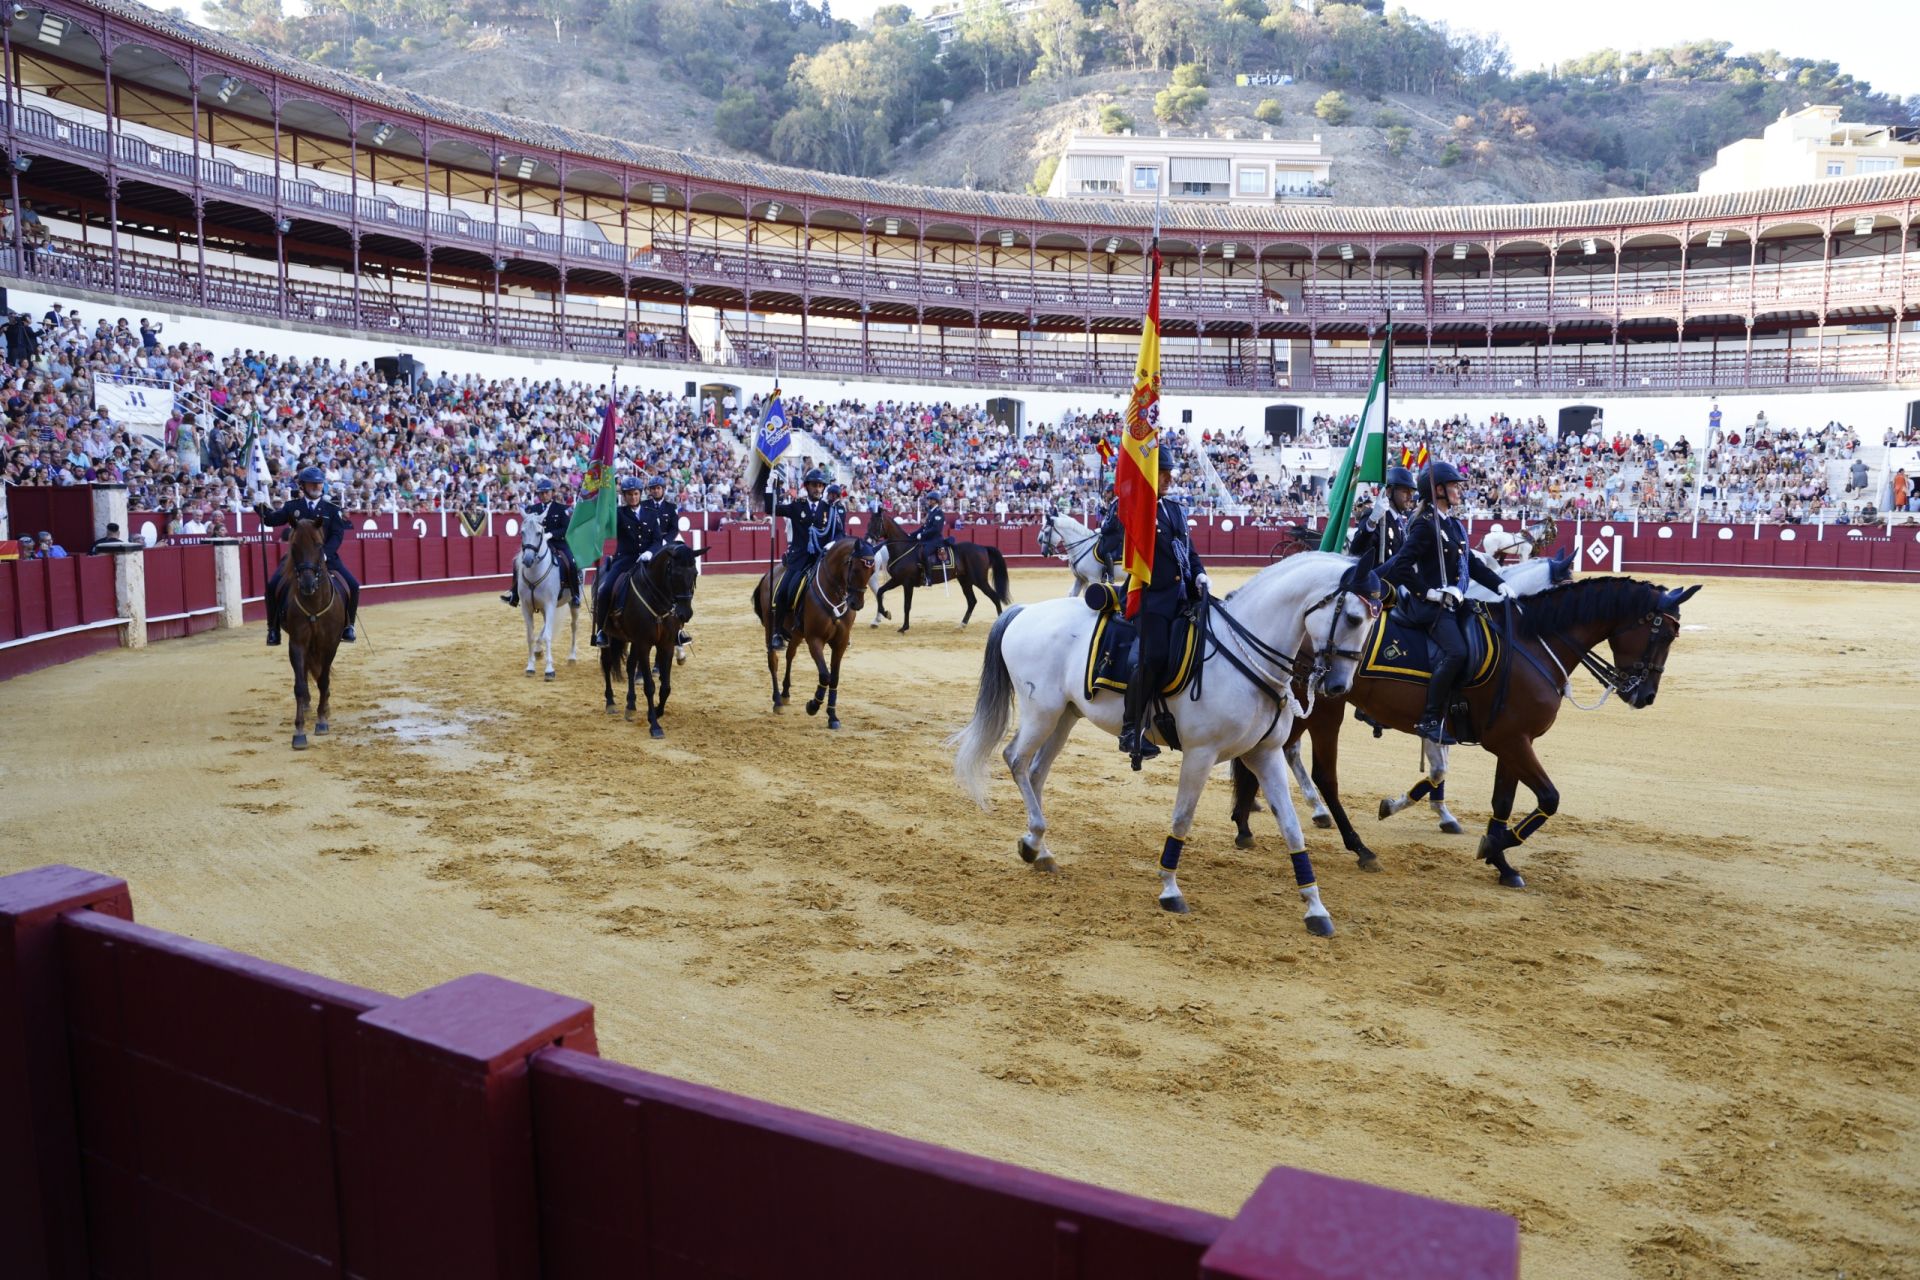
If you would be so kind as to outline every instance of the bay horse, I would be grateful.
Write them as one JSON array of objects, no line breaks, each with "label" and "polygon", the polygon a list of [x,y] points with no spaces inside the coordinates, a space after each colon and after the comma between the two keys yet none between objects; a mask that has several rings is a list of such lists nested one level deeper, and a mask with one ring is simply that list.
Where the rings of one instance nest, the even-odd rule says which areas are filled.
[{"label": "bay horse", "polygon": [[817,668],[816,695],[804,705],[809,717],[826,705],[829,730],[838,730],[837,695],[842,660],[875,567],[876,545],[863,538],[840,538],[828,546],[806,578],[794,611],[798,618],[782,626],[786,658],[784,678],[779,667],[779,653],[771,644],[776,626],[783,625],[774,618],[769,596],[780,575],[778,570],[762,575],[751,594],[755,615],[762,621],[767,637],[767,660],[772,686],[773,711],[778,712],[790,699],[792,668],[798,641],[803,638]]},{"label": "bay horse", "polygon": [[[605,642],[601,652],[606,714],[615,714],[613,676],[624,656],[626,663],[626,720],[636,716],[636,673],[643,677],[650,737],[665,737],[660,722],[670,693],[676,643],[681,627],[693,617],[693,596],[699,575],[698,560],[708,549],[695,550],[677,540],[657,548],[649,560],[637,562],[620,582],[604,584],[617,594],[609,600],[603,630]],[[656,668],[659,682],[657,702],[655,692]]]},{"label": "bay horse", "polygon": [[[873,517],[872,535],[884,544],[885,558],[877,562],[887,577],[875,594],[876,613],[870,624],[877,627],[881,620],[892,617],[883,605],[885,592],[899,586],[904,592],[903,622],[898,630],[904,634],[909,628],[914,587],[932,584],[940,564],[929,561],[928,545],[907,534],[890,513],[880,512]],[[1012,602],[1008,570],[1004,555],[996,548],[970,542],[958,542],[952,550],[951,578],[959,584],[967,604],[960,626],[965,628],[977,605],[976,588],[995,605],[997,617]]]},{"label": "bay horse", "polygon": [[282,612],[288,657],[294,676],[296,715],[292,745],[297,751],[307,749],[306,719],[311,701],[309,681],[318,686],[319,702],[314,721],[314,733],[325,735],[330,731],[330,671],[346,621],[346,587],[328,567],[323,524],[310,518],[293,522],[287,553],[289,570],[282,584],[287,606]]},{"label": "bay horse", "polygon": [[[1559,807],[1560,795],[1538,758],[1533,744],[1553,726],[1575,666],[1584,666],[1634,710],[1650,706],[1656,698],[1671,646],[1680,631],[1680,606],[1701,589],[1699,585],[1673,589],[1626,577],[1588,578],[1507,603],[1484,605],[1505,651],[1490,678],[1464,693],[1483,748],[1496,758],[1491,815],[1477,854],[1497,872],[1501,886],[1520,889],[1525,883],[1506,855],[1540,830]],[[1367,676],[1363,668],[1343,700],[1322,697],[1303,720],[1313,743],[1312,781],[1332,802],[1350,851],[1356,852],[1362,870],[1377,870],[1377,856],[1359,840],[1338,804],[1338,738],[1350,704],[1382,726],[1409,733],[1424,710],[1424,685]],[[1235,763],[1233,814],[1242,848],[1252,839],[1246,820],[1263,781]],[[1536,799],[1534,810],[1509,828],[1517,784],[1525,784]],[[1290,807],[1285,795],[1268,788],[1269,800]],[[1593,653],[1604,643],[1612,660]],[[1411,798],[1421,799],[1422,786],[1417,783]],[[1445,777],[1423,779],[1429,788]],[[1382,801],[1382,818],[1392,810]]]},{"label": "bay horse", "polygon": [[[1189,908],[1174,876],[1206,781],[1219,760],[1246,761],[1274,795],[1287,796],[1287,775],[1282,748],[1292,726],[1296,704],[1287,689],[1297,676],[1329,698],[1345,693],[1361,656],[1360,647],[1376,610],[1374,577],[1355,583],[1352,559],[1310,552],[1265,568],[1227,601],[1203,609],[1192,681],[1167,699],[1181,754],[1177,796],[1160,863],[1160,907],[1178,914]],[[1020,723],[1001,754],[1026,805],[1027,827],[1017,851],[1035,870],[1055,871],[1055,856],[1045,843],[1046,819],[1041,798],[1049,771],[1075,725],[1084,718],[1116,738],[1122,729],[1123,698],[1095,693],[1088,677],[1090,647],[1101,618],[1081,601],[1061,597],[1010,610],[995,622],[988,638],[973,719],[950,739],[956,780],[977,804],[987,807],[987,759],[1007,734],[1017,690]],[[1290,802],[1272,805],[1287,843],[1309,933],[1331,937],[1334,925],[1319,896],[1303,833]],[[1100,804],[1098,792],[1086,792],[1089,803]]]}]

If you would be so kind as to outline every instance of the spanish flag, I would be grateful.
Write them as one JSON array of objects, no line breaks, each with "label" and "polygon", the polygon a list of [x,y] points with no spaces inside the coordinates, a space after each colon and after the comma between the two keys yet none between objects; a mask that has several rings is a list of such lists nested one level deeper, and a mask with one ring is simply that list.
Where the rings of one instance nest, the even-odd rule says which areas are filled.
[{"label": "spanish flag", "polygon": [[1152,577],[1158,498],[1158,439],[1160,374],[1159,289],[1161,258],[1156,239],[1150,253],[1150,286],[1132,392],[1127,405],[1116,474],[1116,511],[1124,531],[1124,566],[1131,579],[1124,615],[1131,618],[1139,611],[1141,595]]}]

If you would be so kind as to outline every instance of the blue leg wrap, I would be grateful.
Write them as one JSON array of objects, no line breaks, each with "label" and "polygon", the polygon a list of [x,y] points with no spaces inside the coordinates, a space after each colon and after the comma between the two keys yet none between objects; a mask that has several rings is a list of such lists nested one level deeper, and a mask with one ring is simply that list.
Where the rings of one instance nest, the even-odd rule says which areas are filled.
[{"label": "blue leg wrap", "polygon": [[1305,850],[1290,855],[1297,886],[1303,889],[1311,886],[1316,882],[1309,854]]},{"label": "blue leg wrap", "polygon": [[1161,867],[1170,872],[1176,871],[1179,863],[1184,844],[1183,840],[1170,834],[1166,839],[1160,861]]}]

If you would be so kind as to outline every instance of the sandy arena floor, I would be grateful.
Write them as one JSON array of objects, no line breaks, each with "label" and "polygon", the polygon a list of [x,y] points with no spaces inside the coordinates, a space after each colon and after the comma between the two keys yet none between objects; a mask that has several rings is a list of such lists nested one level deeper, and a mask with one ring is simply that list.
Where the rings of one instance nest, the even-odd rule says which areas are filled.
[{"label": "sandy arena floor", "polygon": [[[1920,1276],[1920,875],[1910,838],[1920,592],[1910,587],[1713,580],[1692,604],[1656,707],[1564,713],[1541,753],[1565,795],[1560,815],[1515,858],[1531,887],[1504,892],[1472,855],[1493,773],[1485,754],[1459,752],[1449,799],[1475,836],[1442,837],[1422,809],[1364,827],[1387,873],[1361,876],[1328,832],[1308,829],[1337,938],[1309,937],[1270,816],[1253,851],[1232,848],[1224,774],[1209,792],[1181,876],[1196,913],[1176,920],[1155,909],[1153,871],[1176,776],[1168,761],[1132,777],[1110,739],[1083,725],[1051,779],[1058,878],[1029,873],[1014,855],[1020,804],[1002,773],[988,814],[955,791],[939,739],[969,713],[990,612],[958,632],[959,595],[922,594],[912,634],[860,626],[846,664],[839,735],[798,709],[771,716],[745,578],[708,577],[699,595],[696,657],[679,671],[664,742],[602,712],[595,651],[553,685],[523,678],[520,619],[490,596],[376,607],[336,677],[335,735],[293,754],[288,669],[257,628],[98,657],[0,685],[0,786],[11,820],[0,872],[62,860],[128,877],[142,921],[396,993],[485,969],[595,1002],[604,1052],[632,1064],[1226,1214],[1279,1162],[1496,1207],[1521,1219],[1530,1276]],[[1349,730],[1343,762],[1349,806],[1361,814],[1414,777],[1414,743]],[[1027,601],[1062,590],[1063,572],[1016,574]]]}]

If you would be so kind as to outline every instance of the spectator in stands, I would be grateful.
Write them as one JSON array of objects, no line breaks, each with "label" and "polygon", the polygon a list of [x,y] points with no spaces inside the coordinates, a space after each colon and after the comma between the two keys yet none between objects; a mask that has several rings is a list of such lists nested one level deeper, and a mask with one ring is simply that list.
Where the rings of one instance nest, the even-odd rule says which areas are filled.
[{"label": "spectator in stands", "polygon": [[106,526],[105,533],[90,546],[88,554],[93,555],[103,554],[110,547],[119,544],[122,540],[120,525],[116,522],[109,522]]},{"label": "spectator in stands", "polygon": [[55,542],[50,532],[43,531],[38,534],[37,558],[46,559],[61,559],[68,558],[67,552]]}]

